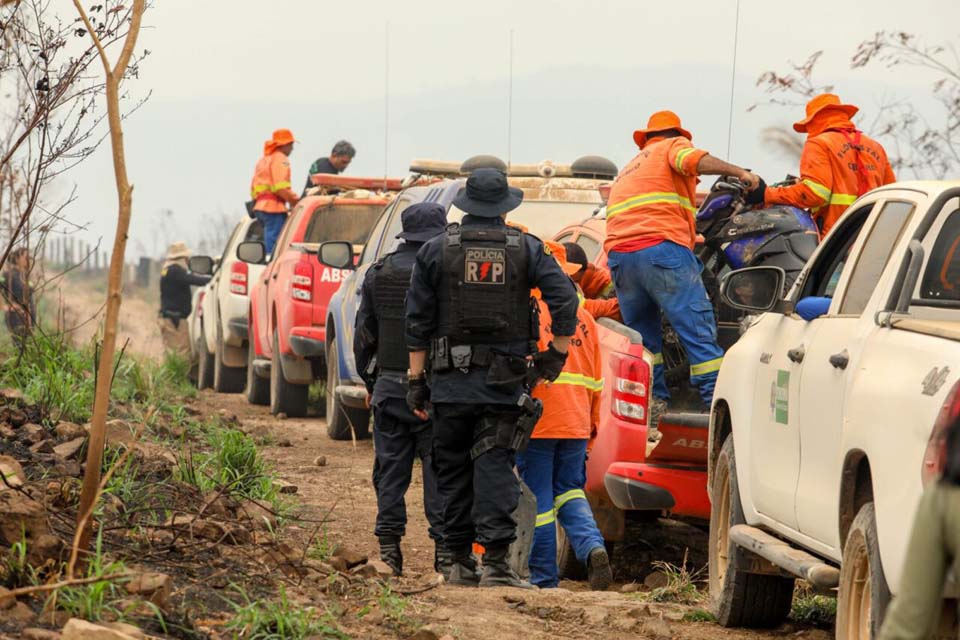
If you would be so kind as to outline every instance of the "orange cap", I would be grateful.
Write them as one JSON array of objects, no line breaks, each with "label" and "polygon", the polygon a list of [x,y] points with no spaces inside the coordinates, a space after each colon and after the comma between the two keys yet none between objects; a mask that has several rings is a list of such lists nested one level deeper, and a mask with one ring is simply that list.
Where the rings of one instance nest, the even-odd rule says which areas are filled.
[{"label": "orange cap", "polygon": [[568,275],[572,275],[578,272],[582,268],[581,265],[569,263],[566,258],[566,249],[562,244],[551,240],[543,242],[550,252],[560,265],[562,270]]},{"label": "orange cap", "polygon": [[278,129],[273,132],[271,142],[277,146],[282,146],[296,141],[292,133],[289,129]]},{"label": "orange cap", "polygon": [[830,93],[824,93],[816,96],[807,103],[806,108],[806,118],[793,124],[794,130],[800,133],[806,133],[808,129],[809,124],[817,114],[827,109],[834,109],[843,112],[848,118],[852,118],[858,111],[858,107],[851,105],[843,104],[837,95]]},{"label": "orange cap", "polygon": [[646,128],[637,130],[633,133],[633,138],[635,142],[641,149],[645,146],[648,136],[653,133],[660,132],[672,129],[679,131],[685,137],[689,140],[692,140],[692,134],[687,130],[682,127],[680,118],[674,112],[667,110],[656,112],[650,116]]}]

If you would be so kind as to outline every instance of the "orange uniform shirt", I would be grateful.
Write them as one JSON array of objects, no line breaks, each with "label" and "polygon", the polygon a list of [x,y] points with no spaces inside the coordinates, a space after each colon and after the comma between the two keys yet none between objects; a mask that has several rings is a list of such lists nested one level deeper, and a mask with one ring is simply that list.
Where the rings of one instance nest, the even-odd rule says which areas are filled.
[{"label": "orange uniform shirt", "polygon": [[625,166],[612,186],[608,201],[605,249],[609,252],[624,244],[651,246],[665,240],[693,249],[695,244],[695,195],[697,180],[697,166],[706,152],[695,148],[686,137],[654,138]]},{"label": "orange uniform shirt", "polygon": [[[537,386],[532,395],[543,402],[544,412],[533,433],[533,438],[590,439],[599,425],[600,396],[602,389],[602,365],[596,323],[582,305],[577,312],[577,327],[571,341],[565,366],[557,380],[549,384],[544,383]],[[544,302],[538,298],[541,326],[539,348],[544,350],[553,337],[549,312]]]},{"label": "orange uniform shirt", "polygon": [[603,299],[590,299],[588,298],[583,301],[583,305],[587,312],[595,319],[607,317],[619,322],[623,322],[622,316],[617,298]]},{"label": "orange uniform shirt", "polygon": [[800,163],[801,181],[794,185],[783,187],[768,187],[765,193],[765,204],[786,204],[810,210],[825,234],[847,209],[861,195],[872,189],[896,181],[895,176],[884,149],[878,142],[855,130],[853,123],[843,114],[824,114],[815,118],[808,127],[809,135],[802,152]]},{"label": "orange uniform shirt", "polygon": [[608,270],[592,264],[588,264],[584,273],[580,278],[579,285],[582,290],[585,297],[589,299],[608,298],[612,297],[614,293],[614,287],[611,276]]},{"label": "orange uniform shirt", "polygon": [[285,213],[287,209],[287,203],[295,203],[298,198],[291,188],[291,172],[289,160],[285,154],[279,151],[274,151],[261,157],[256,166],[251,184],[251,197],[256,200],[254,210],[270,213]]}]

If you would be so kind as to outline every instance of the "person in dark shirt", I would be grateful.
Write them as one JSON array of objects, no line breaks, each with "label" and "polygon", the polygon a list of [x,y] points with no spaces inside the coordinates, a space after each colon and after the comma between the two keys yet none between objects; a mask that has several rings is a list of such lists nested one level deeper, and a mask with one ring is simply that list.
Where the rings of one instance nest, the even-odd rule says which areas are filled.
[{"label": "person in dark shirt", "polygon": [[345,170],[350,164],[356,153],[354,146],[349,142],[345,140],[340,140],[335,144],[328,157],[319,158],[310,166],[303,191],[303,196],[307,196],[307,190],[312,187],[311,176],[318,173],[335,174],[339,174]]},{"label": "person in dark shirt", "polygon": [[3,293],[6,304],[5,321],[18,350],[23,351],[25,341],[30,335],[36,322],[36,310],[33,298],[33,289],[29,281],[31,262],[29,251],[25,246],[12,251],[9,257],[10,266],[5,275],[3,285]]},{"label": "person in dark shirt", "polygon": [[185,321],[192,311],[192,299],[191,286],[201,286],[208,283],[212,277],[190,273],[188,263],[191,253],[184,242],[175,242],[169,247],[167,257],[161,271],[160,286],[160,327],[165,349],[189,357],[190,351],[188,326]]},{"label": "person in dark shirt", "polygon": [[432,462],[432,423],[413,415],[406,403],[407,385],[408,350],[404,339],[404,301],[416,255],[423,243],[445,231],[447,210],[438,203],[416,203],[402,211],[402,231],[397,237],[404,240],[395,251],[385,256],[366,272],[361,290],[361,301],[357,314],[353,348],[357,368],[372,396],[371,404],[374,415],[374,448],[375,456],[373,478],[378,507],[375,532],[380,544],[380,558],[391,567],[396,575],[402,575],[401,538],[405,535],[407,520],[405,497],[411,481],[415,457],[419,456],[422,462],[424,507],[429,525],[429,534],[435,545],[434,569],[443,571],[441,542],[442,506]]}]

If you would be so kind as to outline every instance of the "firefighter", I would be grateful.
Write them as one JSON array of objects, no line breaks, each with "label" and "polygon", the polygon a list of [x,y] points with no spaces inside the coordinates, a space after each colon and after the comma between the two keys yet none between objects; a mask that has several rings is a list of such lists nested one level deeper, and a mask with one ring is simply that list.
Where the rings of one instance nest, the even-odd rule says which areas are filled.
[{"label": "firefighter", "polygon": [[[571,341],[565,366],[553,384],[537,386],[532,395],[543,403],[543,416],[537,424],[527,449],[517,457],[522,478],[536,496],[538,508],[532,549],[529,560],[531,583],[542,588],[553,588],[559,585],[556,526],[559,521],[578,560],[586,565],[591,589],[606,590],[612,581],[610,562],[604,542],[584,493],[586,456],[589,440],[596,435],[599,424],[600,397],[603,385],[601,357],[596,323],[582,305],[577,312],[577,328]],[[581,266],[567,262],[564,245],[546,242],[565,273],[573,276]],[[541,335],[539,343],[542,348],[551,338],[549,312],[540,300]]]},{"label": "firefighter", "polygon": [[693,252],[696,240],[694,199],[697,176],[707,174],[735,176],[753,190],[760,184],[759,177],[746,170],[713,157],[691,144],[692,134],[683,128],[679,117],[669,110],[652,114],[646,128],[635,131],[634,140],[641,150],[624,168],[612,186],[608,200],[605,248],[621,312],[627,325],[640,332],[655,358],[653,395],[657,401],[650,414],[664,411],[669,395],[664,376],[662,350],[661,310],[677,333],[690,361],[690,378],[706,405],[710,406],[723,352],[717,342],[717,329],[712,306],[701,279],[702,265]]},{"label": "firefighter", "polygon": [[[446,225],[446,212],[443,206],[432,202],[410,205],[401,215],[402,231],[397,237],[403,240],[396,251],[385,256],[367,271],[361,290],[361,302],[357,313],[353,347],[356,364],[372,397],[375,457],[373,479],[378,508],[375,533],[379,540],[381,559],[393,569],[395,575],[401,575],[403,560],[399,541],[404,535],[407,521],[405,495],[409,486],[415,457],[420,456],[423,472],[424,506],[431,536],[437,548],[441,539],[442,509],[431,461],[432,439],[431,422],[413,415],[406,403],[408,355],[406,343],[400,338],[404,332],[404,301],[417,251],[429,239],[443,232]],[[439,553],[435,553],[435,568],[439,570]]]},{"label": "firefighter", "polygon": [[329,157],[317,158],[309,168],[303,193],[304,197],[307,193],[307,190],[311,188],[311,176],[318,173],[331,174],[337,175],[341,173],[349,166],[356,154],[356,149],[351,143],[345,140],[340,140],[335,144],[330,153]]},{"label": "firefighter", "polygon": [[251,185],[251,195],[254,200],[252,207],[254,217],[260,221],[263,227],[265,253],[272,254],[281,230],[287,218],[288,207],[296,204],[299,198],[291,188],[291,171],[288,157],[294,148],[295,139],[291,131],[287,129],[274,130],[271,140],[264,143],[264,154],[257,163]]},{"label": "firefighter", "polygon": [[585,297],[589,299],[609,299],[615,295],[613,282],[608,270],[596,266],[589,261],[583,248],[578,244],[571,242],[567,242],[562,244],[566,252],[567,260],[572,264],[578,265],[578,270],[570,276],[580,287]]},{"label": "firefighter", "polygon": [[[532,377],[553,381],[562,371],[569,341],[575,330],[578,300],[574,285],[548,254],[539,238],[504,224],[507,213],[522,203],[522,190],[508,187],[506,174],[496,169],[478,169],[472,173],[453,204],[465,213],[461,224],[448,226],[444,234],[426,243],[417,256],[407,300],[407,339],[410,355],[408,406],[420,417],[426,417],[427,402],[432,402],[434,426],[434,463],[444,506],[443,531],[445,549],[451,556],[449,583],[467,586],[510,586],[530,588],[507,562],[508,547],[516,539],[516,524],[511,515],[518,505],[520,486],[514,471],[515,453],[530,435],[539,413],[539,404],[527,395],[527,383]],[[543,351],[535,351],[538,334],[530,292],[537,286],[552,316],[553,339]],[[482,576],[478,576],[470,547],[475,540],[485,548]],[[431,372],[427,383],[427,350]]]},{"label": "firefighter", "polygon": [[174,352],[186,357],[190,355],[189,333],[186,321],[192,310],[192,299],[191,286],[204,286],[212,277],[190,273],[188,263],[191,253],[185,242],[179,241],[170,245],[166,259],[161,269],[160,288],[160,325],[162,341],[166,350]]},{"label": "firefighter", "polygon": [[860,196],[877,187],[894,182],[896,178],[882,145],[859,131],[850,119],[859,111],[856,106],[843,104],[837,95],[826,93],[814,97],[806,106],[806,117],[792,126],[796,132],[807,134],[800,161],[801,180],[793,185],[781,187],[766,187],[762,194],[766,205],[783,204],[809,209],[825,235],[844,211]]}]

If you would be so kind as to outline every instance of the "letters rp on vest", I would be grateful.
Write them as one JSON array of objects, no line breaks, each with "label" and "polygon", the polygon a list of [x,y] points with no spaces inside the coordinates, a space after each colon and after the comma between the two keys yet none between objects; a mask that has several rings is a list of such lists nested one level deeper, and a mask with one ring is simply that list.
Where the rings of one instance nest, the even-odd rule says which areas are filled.
[{"label": "letters rp on vest", "polygon": [[447,230],[444,244],[442,276],[438,294],[439,337],[448,337],[454,344],[505,343],[531,340],[531,336],[530,290],[527,269],[526,244],[520,231],[509,227],[503,229],[473,228],[451,225]]}]

